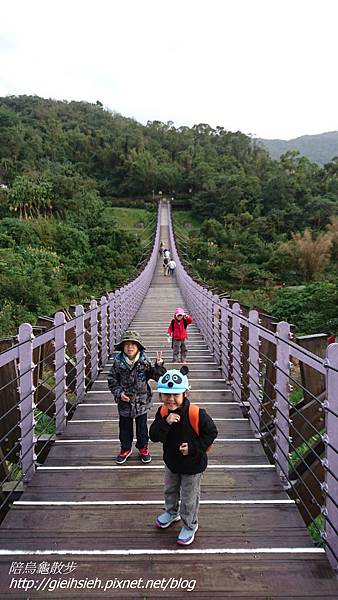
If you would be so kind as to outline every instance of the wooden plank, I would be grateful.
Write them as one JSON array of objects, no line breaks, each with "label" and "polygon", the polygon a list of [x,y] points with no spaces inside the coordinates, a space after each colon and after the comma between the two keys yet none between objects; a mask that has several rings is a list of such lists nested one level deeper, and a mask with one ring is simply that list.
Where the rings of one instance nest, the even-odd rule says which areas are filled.
[{"label": "wooden plank", "polygon": [[[20,399],[18,390],[19,388],[19,376],[16,361],[12,361],[0,368],[0,384],[1,392],[0,415],[0,429],[1,449],[3,456],[7,456],[7,461],[14,463],[19,463],[21,429],[18,424],[19,414],[17,407]],[[5,338],[0,340],[0,350],[1,352],[12,347],[16,342],[16,338]],[[7,477],[7,466],[1,468],[1,478]]]},{"label": "wooden plank", "polygon": [[[216,365],[206,365],[203,369],[203,366],[198,367],[194,367],[195,371],[193,373],[190,369],[188,376],[189,378],[189,382],[194,382],[197,378],[201,378],[211,380],[216,379],[216,378],[221,380],[221,375],[219,370],[218,370]],[[107,372],[101,373],[96,381],[97,384],[103,380],[107,380],[108,373]],[[165,368],[169,369],[169,365],[165,364]],[[198,386],[194,384],[194,388]]]},{"label": "wooden plank", "polygon": [[[265,600],[275,598],[338,598],[338,585],[326,559],[312,544],[295,504],[284,504],[288,499],[273,468],[269,464],[260,442],[253,439],[247,421],[217,421],[220,437],[251,437],[250,441],[216,441],[209,455],[210,467],[204,475],[201,488],[200,525],[193,547],[179,549],[175,539],[181,523],[163,531],[154,528],[154,519],[163,507],[164,473],[161,444],[150,444],[153,460],[150,465],[142,465],[136,450],[125,465],[117,466],[114,460],[119,448],[119,442],[55,443],[45,464],[46,469],[38,469],[20,501],[118,502],[108,506],[28,506],[16,504],[8,514],[0,531],[0,545],[5,552],[13,551],[12,555],[0,555],[0,598],[15,597],[15,591],[9,589],[9,567],[13,560],[76,560],[76,579],[90,577],[137,579],[188,576],[197,579],[193,597],[245,598]],[[214,361],[210,352],[193,351],[194,342],[190,339],[189,367],[196,370],[190,377],[193,387],[190,400],[200,402],[214,418],[240,419],[243,413],[239,404],[233,404],[232,393],[218,390],[226,387],[218,373],[212,374],[208,371]],[[146,332],[146,323],[140,324],[144,329],[150,357],[154,357],[153,349],[159,345],[158,332],[165,331],[176,305],[184,305],[174,280],[169,282],[160,276],[160,264],[152,287],[132,326],[136,330],[140,321],[162,321],[156,325],[157,336]],[[104,391],[88,394],[75,413],[74,420],[118,419],[117,406],[104,381],[108,375],[101,373],[93,389]],[[70,424],[62,440],[98,439],[103,436],[118,438],[118,424],[114,423]],[[141,589],[139,594],[127,589],[113,591],[114,598],[180,598],[187,591],[172,589],[159,593],[158,589]],[[92,598],[96,595],[83,590],[63,589],[56,592],[58,598]],[[83,549],[86,555],[58,554],[37,555],[30,552],[39,549],[66,551]],[[158,407],[158,395],[155,391],[149,417],[150,423]],[[110,551],[110,556],[90,555],[93,549]],[[24,597],[47,597],[31,590]],[[165,345],[165,352],[170,368],[171,350]],[[47,469],[57,467],[82,467],[68,470]],[[141,552],[137,557],[127,552]],[[19,554],[27,548],[29,555]],[[253,504],[262,499],[265,504]],[[235,465],[225,469],[224,464]],[[127,503],[140,502],[137,506]]]},{"label": "wooden plank", "polygon": [[[117,500],[121,499],[138,500],[163,500],[164,480],[164,470],[153,470],[149,473],[146,468],[138,469],[123,468],[112,471],[47,471],[39,470],[27,487],[24,500],[101,500]],[[274,470],[253,468],[251,469],[231,469],[207,470],[203,476],[201,488],[201,500],[219,500],[286,499],[287,497]]]},{"label": "wooden plank", "polygon": [[[161,506],[139,506],[135,509],[125,506],[103,507],[79,507],[75,506],[55,507],[35,507],[33,511],[28,507],[15,506],[0,530],[0,543],[3,547],[16,549],[20,542],[20,548],[33,550],[37,548],[44,550],[51,548],[51,538],[55,549],[93,549],[106,550],[111,548],[118,549],[168,549],[175,547],[176,537],[182,526],[179,522],[166,531],[158,530],[155,525],[156,516],[164,510]],[[199,512],[199,530],[194,543],[194,550],[209,548],[232,548],[313,547],[312,541],[302,523],[301,518],[295,506],[278,505],[258,507],[251,505],[238,506],[230,505],[224,507],[201,505]],[[126,530],[133,531],[126,545]]]},{"label": "wooden plank", "polygon": [[[89,465],[114,464],[114,459],[118,453],[120,448],[120,444],[117,440],[116,442],[79,443],[55,444],[49,454],[46,466],[79,465]],[[215,442],[208,456],[209,464],[269,464],[266,456],[259,441],[255,441],[242,443],[234,442]],[[149,443],[149,449],[153,460],[153,464],[160,464],[162,461],[162,444],[157,444]],[[140,462],[135,449],[133,456],[128,459],[128,463],[136,461]]]},{"label": "wooden plank", "polygon": [[[241,405],[237,403],[234,404],[234,399],[230,392],[217,391],[207,392],[200,392],[195,390],[191,392],[189,397],[191,402],[197,403],[201,405],[205,403],[213,403],[218,402],[231,403],[230,405],[235,406],[238,413],[236,416],[243,417]],[[80,404],[77,410],[80,410],[88,404],[92,405],[94,402],[98,407],[98,411],[103,409],[98,405],[111,404],[115,405],[114,396],[109,391],[101,393],[97,391],[86,395],[84,402]],[[160,401],[158,393],[154,390],[152,398],[153,408],[157,409]],[[210,408],[210,404],[204,404],[206,409]]]},{"label": "wooden plank", "polygon": [[[105,402],[99,403],[97,402],[93,405],[89,405],[89,403],[79,404],[76,410],[76,419],[91,419],[96,418],[100,419],[105,418],[117,418],[118,414],[117,407],[113,400],[112,396],[108,397],[109,403]],[[198,399],[196,399],[200,407],[204,408],[211,414],[213,418],[244,418],[238,404],[234,403],[221,402],[219,398],[209,397],[208,403],[202,402]],[[154,402],[148,414],[148,419],[151,420],[155,417],[156,412],[159,407],[159,402],[156,403],[157,398],[154,398]]]},{"label": "wooden plank", "polygon": [[[105,423],[96,422],[92,423],[76,422],[77,418],[77,414],[75,412],[73,419],[67,423],[68,425],[62,439],[76,439],[109,438],[118,438],[119,434],[118,418],[117,415],[115,416],[116,422],[103,422]],[[220,437],[245,437],[243,438],[253,437],[252,431],[247,420],[239,421],[220,421],[216,420],[215,422]],[[150,419],[148,424],[152,423]]]},{"label": "wooden plank", "polygon": [[316,434],[322,431],[325,425],[324,409],[317,400],[311,400],[304,404],[300,402],[297,406],[297,412],[295,409],[291,410],[290,416],[292,423],[290,427],[290,435],[292,439],[293,446],[297,447]]},{"label": "wooden plank", "polygon": [[[318,396],[325,392],[325,377],[316,370],[310,367],[306,364],[300,361],[299,364],[301,376],[301,380],[303,387],[317,397]],[[305,349],[321,358],[325,358],[327,343],[327,334],[314,334],[316,335],[300,336],[296,338],[296,342]],[[304,402],[307,403],[312,400],[312,396],[308,393],[304,391]]]},{"label": "wooden plank", "polygon": [[[337,600],[337,581],[324,556],[311,556],[303,553],[291,557],[280,554],[266,556],[258,554],[226,555],[207,555],[203,553],[191,555],[188,549],[183,549],[182,553],[176,556],[164,555],[136,557],[102,556],[75,556],[63,555],[28,556],[26,560],[45,561],[51,565],[57,560],[69,561],[73,559],[76,564],[75,570],[67,579],[72,576],[79,580],[101,579],[98,584],[107,585],[107,580],[118,586],[118,582],[139,581],[140,589],[129,589],[124,583],[124,589],[111,588],[101,597],[122,598],[181,598],[191,594],[196,598],[214,597],[224,599],[274,600],[278,598],[303,600],[307,599],[318,600],[328,599]],[[13,555],[9,557],[0,557],[0,591],[2,600],[17,598],[27,598],[27,594],[13,596],[13,590],[9,591],[9,584],[12,576],[8,574],[12,561],[22,561],[22,555]],[[73,588],[56,590],[58,600],[62,598],[92,600],[95,596],[95,590],[77,590]],[[151,588],[152,582],[171,581],[172,589],[162,590]],[[181,592],[178,582],[186,581],[192,591],[187,592],[188,586]],[[45,599],[47,595],[33,595],[31,591],[29,596]],[[41,581],[44,576],[37,576],[36,580]]]}]

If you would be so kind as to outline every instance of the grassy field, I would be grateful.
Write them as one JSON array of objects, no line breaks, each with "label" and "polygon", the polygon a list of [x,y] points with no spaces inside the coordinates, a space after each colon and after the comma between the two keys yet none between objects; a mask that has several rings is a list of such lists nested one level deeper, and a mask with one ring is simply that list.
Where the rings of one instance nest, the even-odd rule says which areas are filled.
[{"label": "grassy field", "polygon": [[190,228],[195,229],[199,229],[201,225],[201,222],[195,218],[191,211],[185,210],[173,209],[173,219],[174,225],[181,230],[185,230]]},{"label": "grassy field", "polygon": [[111,217],[116,223],[118,228],[128,231],[134,234],[143,241],[149,241],[149,237],[153,237],[155,230],[155,224],[156,214],[145,209],[135,208],[113,207],[105,209],[105,213]]}]

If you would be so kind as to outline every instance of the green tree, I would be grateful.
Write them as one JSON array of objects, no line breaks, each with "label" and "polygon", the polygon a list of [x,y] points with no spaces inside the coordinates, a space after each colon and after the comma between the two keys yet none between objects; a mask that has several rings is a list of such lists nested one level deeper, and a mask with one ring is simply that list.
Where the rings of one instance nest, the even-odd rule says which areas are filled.
[{"label": "green tree", "polygon": [[305,281],[310,281],[317,278],[329,262],[331,253],[332,239],[330,233],[321,233],[314,237],[310,230],[306,229],[303,234],[299,233],[292,234],[292,241],[282,243],[282,250],[290,254],[293,259],[295,266]]}]

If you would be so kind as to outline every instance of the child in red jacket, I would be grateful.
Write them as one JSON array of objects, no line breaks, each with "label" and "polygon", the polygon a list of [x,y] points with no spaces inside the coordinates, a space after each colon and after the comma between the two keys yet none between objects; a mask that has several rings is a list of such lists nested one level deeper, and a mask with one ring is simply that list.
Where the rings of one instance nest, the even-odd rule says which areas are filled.
[{"label": "child in red jacket", "polygon": [[179,307],[176,308],[174,318],[171,322],[168,328],[168,334],[172,337],[173,358],[173,362],[179,363],[179,354],[181,354],[181,362],[186,365],[187,349],[186,343],[187,337],[187,326],[191,324],[193,321],[192,317],[186,314],[183,308]]}]

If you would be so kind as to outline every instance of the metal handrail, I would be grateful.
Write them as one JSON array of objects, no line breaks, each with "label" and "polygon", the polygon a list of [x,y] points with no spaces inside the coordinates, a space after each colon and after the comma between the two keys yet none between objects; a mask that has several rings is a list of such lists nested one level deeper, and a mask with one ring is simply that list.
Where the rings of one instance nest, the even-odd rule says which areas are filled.
[{"label": "metal handrail", "polygon": [[[239,303],[231,301],[231,306],[226,298],[221,299],[209,289],[206,284],[197,281],[185,271],[178,252],[173,231],[170,207],[168,207],[168,216],[170,245],[176,265],[177,280],[187,308],[202,331],[207,332],[206,341],[211,351],[216,348],[223,376],[229,381],[229,372],[233,373],[230,383],[235,398],[242,403],[244,386],[248,379],[248,415],[254,434],[260,438],[264,437],[264,428],[272,426],[264,420],[265,407],[262,400],[269,395],[262,388],[262,382],[268,382],[268,376],[261,372],[260,364],[262,360],[268,361],[276,373],[276,382],[269,382],[275,390],[275,398],[269,398],[275,414],[268,413],[274,424],[274,448],[270,447],[275,463],[276,469],[286,489],[293,485],[289,478],[289,451],[293,450],[300,461],[308,465],[299,450],[290,439],[291,424],[289,414],[292,408],[302,418],[305,425],[310,425],[313,431],[319,434],[325,449],[325,460],[315,453],[324,468],[325,480],[323,484],[316,478],[318,483],[326,491],[324,507],[314,498],[316,506],[324,513],[325,531],[321,533],[329,559],[334,569],[338,569],[338,538],[336,529],[334,524],[338,522],[338,505],[335,494],[338,476],[338,344],[333,344],[327,348],[326,358],[321,358],[293,341],[290,326],[285,322],[274,323],[274,331],[268,329],[262,325],[257,311],[250,310],[247,317],[243,313]],[[305,393],[321,407],[325,416],[323,428],[326,432],[323,436],[290,400],[290,381],[298,384],[291,372],[291,357],[324,376],[326,384],[326,398],[323,403],[309,390],[303,385],[299,384]],[[264,340],[274,345],[276,349],[275,361],[263,354],[260,345]],[[311,445],[301,431],[297,431],[300,440],[312,451]],[[248,341],[242,337],[242,326],[248,331]],[[295,487],[292,491],[303,501]],[[304,504],[304,510],[313,518]],[[306,492],[312,496],[312,491],[308,488]],[[308,487],[303,480],[304,490]],[[314,521],[315,528],[319,529]]]},{"label": "metal handrail", "polygon": [[[12,405],[8,404],[6,412],[1,418],[4,422],[0,442],[7,442],[6,449],[3,453],[5,462],[16,449],[20,449],[20,462],[22,473],[21,481],[30,481],[36,466],[35,446],[42,434],[36,438],[34,434],[35,423],[34,418],[34,410],[46,400],[51,392],[55,393],[53,416],[56,426],[56,432],[61,433],[67,422],[67,382],[73,387],[76,400],[73,407],[82,401],[89,381],[94,381],[97,377],[99,366],[103,367],[114,348],[114,344],[132,320],[143,301],[151,282],[157,261],[160,232],[160,208],[157,215],[157,226],[152,250],[148,258],[143,260],[144,267],[134,280],[130,281],[120,288],[104,295],[98,300],[92,300],[87,310],[81,305],[75,306],[75,316],[68,320],[62,311],[55,314],[52,327],[35,337],[31,324],[24,324],[20,326],[16,344],[1,353],[0,366],[5,366],[14,361],[19,373],[2,387],[3,392],[12,384],[18,386],[17,397]],[[54,357],[54,367],[51,374],[55,381],[53,385],[35,406],[34,401],[36,390],[47,382],[46,377],[39,380],[36,388],[33,383],[34,374],[49,358],[49,367],[51,357]],[[47,343],[53,343],[54,349],[34,363],[33,352]],[[71,356],[72,366],[66,374],[67,354],[67,347],[70,343],[74,345],[75,351]],[[21,438],[7,444],[8,438],[18,426],[21,430]],[[5,432],[5,419],[14,411],[18,411],[18,419],[11,415],[10,425]],[[66,340],[66,331],[75,330],[70,339]],[[2,483],[11,478],[10,473]],[[2,506],[10,500],[6,497]],[[70,374],[74,375],[70,383]]]}]

